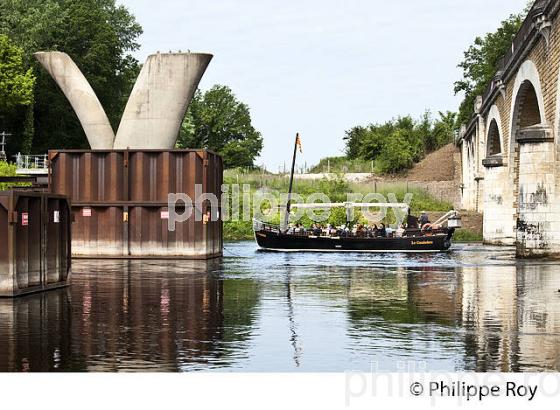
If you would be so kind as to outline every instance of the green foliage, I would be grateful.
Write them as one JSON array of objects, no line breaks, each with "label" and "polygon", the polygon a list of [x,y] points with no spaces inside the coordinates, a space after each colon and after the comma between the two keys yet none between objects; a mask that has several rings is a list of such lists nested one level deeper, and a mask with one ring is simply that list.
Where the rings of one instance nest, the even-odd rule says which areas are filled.
[{"label": "green foliage", "polygon": [[139,48],[137,40],[143,29],[124,6],[116,5],[114,0],[0,0],[0,34],[5,34],[24,51],[23,61],[26,70],[33,69],[37,76],[34,99],[33,126],[28,125],[30,114],[23,110],[12,114],[5,119],[5,129],[13,134],[8,146],[11,155],[32,146],[32,151],[41,153],[50,148],[88,148],[87,140],[80,124],[68,101],[48,74],[33,58],[33,52],[59,50],[68,53],[85,75],[104,107],[115,130],[139,70],[139,64],[129,53]]},{"label": "green foliage", "polygon": [[254,235],[251,221],[225,221],[224,224],[224,239],[229,241],[242,240],[253,239]]},{"label": "green foliage", "polygon": [[35,77],[31,68],[26,69],[24,65],[23,58],[24,53],[22,49],[13,44],[6,35],[0,35],[0,115],[19,106],[27,106],[33,103],[33,90],[35,82]]},{"label": "green foliage", "polygon": [[190,105],[182,126],[177,144],[178,148],[207,148],[222,154],[226,168],[241,167],[253,167],[255,158],[261,153],[263,143],[261,135],[252,125],[249,107],[237,99],[229,86],[216,85],[204,93],[197,91]]},{"label": "green foliage", "polygon": [[[0,177],[12,177],[16,176],[16,166],[5,161],[0,161]],[[30,184],[18,182],[20,183],[0,183],[0,191],[7,189],[11,187],[23,186],[27,186]]]},{"label": "green foliage", "polygon": [[463,73],[462,79],[455,82],[454,87],[455,93],[464,93],[464,98],[460,106],[457,121],[458,124],[467,124],[473,115],[476,96],[482,95],[486,86],[492,79],[496,73],[500,58],[504,56],[511,47],[511,44],[523,21],[528,10],[520,14],[511,15],[505,20],[501,22],[500,27],[494,32],[488,33],[483,37],[476,37],[473,44],[464,52],[464,59],[459,63],[458,67],[462,69]]},{"label": "green foliage", "polygon": [[308,172],[311,173],[326,173],[328,172],[337,174],[346,173],[369,173],[373,172],[372,165],[372,161],[357,159],[350,159],[345,156],[340,156],[336,157],[326,157],[321,159],[319,163],[311,168]]},{"label": "green foliage", "polygon": [[410,168],[427,154],[453,141],[454,132],[455,114],[450,112],[439,112],[439,119],[433,120],[430,113],[426,112],[419,120],[415,120],[409,116],[402,117],[380,124],[371,124],[366,127],[358,126],[346,132],[345,139],[347,160],[374,161],[375,171],[381,173],[397,173]]},{"label": "green foliage", "polygon": [[431,196],[426,190],[404,183],[384,183],[366,184],[354,183],[349,185],[350,192],[366,195],[372,192],[376,192],[388,197],[389,194],[394,194],[397,200],[403,202],[407,193],[412,194],[412,199],[410,205],[411,211],[415,214],[420,214],[422,210],[440,212],[446,212],[453,209],[453,204]]},{"label": "green foliage", "polygon": [[0,176],[15,176],[16,174],[16,165],[14,164],[9,163],[5,161],[0,161]]},{"label": "green foliage", "polygon": [[402,170],[411,168],[413,166],[415,157],[414,154],[415,149],[409,142],[407,137],[411,134],[405,130],[396,130],[386,142],[378,159],[378,164],[379,170],[383,173],[395,173]]},{"label": "green foliage", "polygon": [[482,242],[483,238],[481,233],[472,231],[467,229],[462,228],[456,230],[453,237],[453,240],[457,242]]}]

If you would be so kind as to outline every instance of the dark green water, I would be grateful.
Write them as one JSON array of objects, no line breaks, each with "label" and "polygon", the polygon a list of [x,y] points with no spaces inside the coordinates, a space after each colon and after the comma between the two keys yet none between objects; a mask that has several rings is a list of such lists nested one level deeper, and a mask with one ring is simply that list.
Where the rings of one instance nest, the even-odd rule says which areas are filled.
[{"label": "dark green water", "polygon": [[224,259],[206,262],[112,261],[75,261],[73,265],[73,285],[69,288],[16,299],[0,299],[0,371],[183,371],[202,370],[225,371],[301,371],[312,372],[378,369],[382,371],[423,370],[434,371],[560,371],[560,270],[558,264],[550,262],[516,262],[510,249],[457,244],[450,254],[413,256],[408,255],[272,253],[258,252],[253,242],[227,243]]}]

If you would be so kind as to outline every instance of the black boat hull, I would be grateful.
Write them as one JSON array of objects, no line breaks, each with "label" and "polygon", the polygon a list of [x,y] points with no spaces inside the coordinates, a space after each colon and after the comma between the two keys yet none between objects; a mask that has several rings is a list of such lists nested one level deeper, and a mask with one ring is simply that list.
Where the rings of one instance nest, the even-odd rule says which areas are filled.
[{"label": "black boat hull", "polygon": [[432,235],[397,238],[370,238],[348,237],[319,237],[303,235],[295,235],[283,234],[276,231],[260,230],[255,232],[255,237],[258,245],[264,250],[277,251],[291,251],[296,252],[300,251],[321,252],[376,252],[423,253],[444,252],[450,249],[452,232]]}]

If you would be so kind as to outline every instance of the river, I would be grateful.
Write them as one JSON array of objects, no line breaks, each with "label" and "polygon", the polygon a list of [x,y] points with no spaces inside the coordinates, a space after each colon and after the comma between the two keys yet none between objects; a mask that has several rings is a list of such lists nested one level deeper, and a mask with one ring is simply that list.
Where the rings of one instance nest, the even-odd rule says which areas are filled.
[{"label": "river", "polygon": [[349,370],[392,372],[408,370],[425,371],[560,371],[560,270],[557,263],[542,261],[515,261],[512,249],[477,245],[454,245],[452,252],[438,255],[274,253],[258,251],[253,242],[226,243],[223,259],[208,261],[108,261],[74,260],[71,287],[14,299],[0,299],[0,371],[162,371],[339,372]]}]

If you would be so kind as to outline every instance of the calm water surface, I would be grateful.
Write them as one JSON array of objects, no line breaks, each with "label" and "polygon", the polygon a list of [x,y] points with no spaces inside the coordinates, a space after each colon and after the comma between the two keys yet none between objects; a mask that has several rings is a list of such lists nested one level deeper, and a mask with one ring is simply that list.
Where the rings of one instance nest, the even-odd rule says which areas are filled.
[{"label": "calm water surface", "polygon": [[550,262],[516,262],[510,249],[457,244],[450,254],[422,256],[361,254],[290,254],[258,252],[253,242],[226,243],[225,258],[208,262],[114,261],[74,261],[73,284],[68,288],[12,300],[0,298],[0,371],[185,371],[202,370],[225,371],[318,371],[371,370],[372,363],[381,371],[400,371],[404,364],[431,371],[560,371],[560,270],[558,264]]}]

